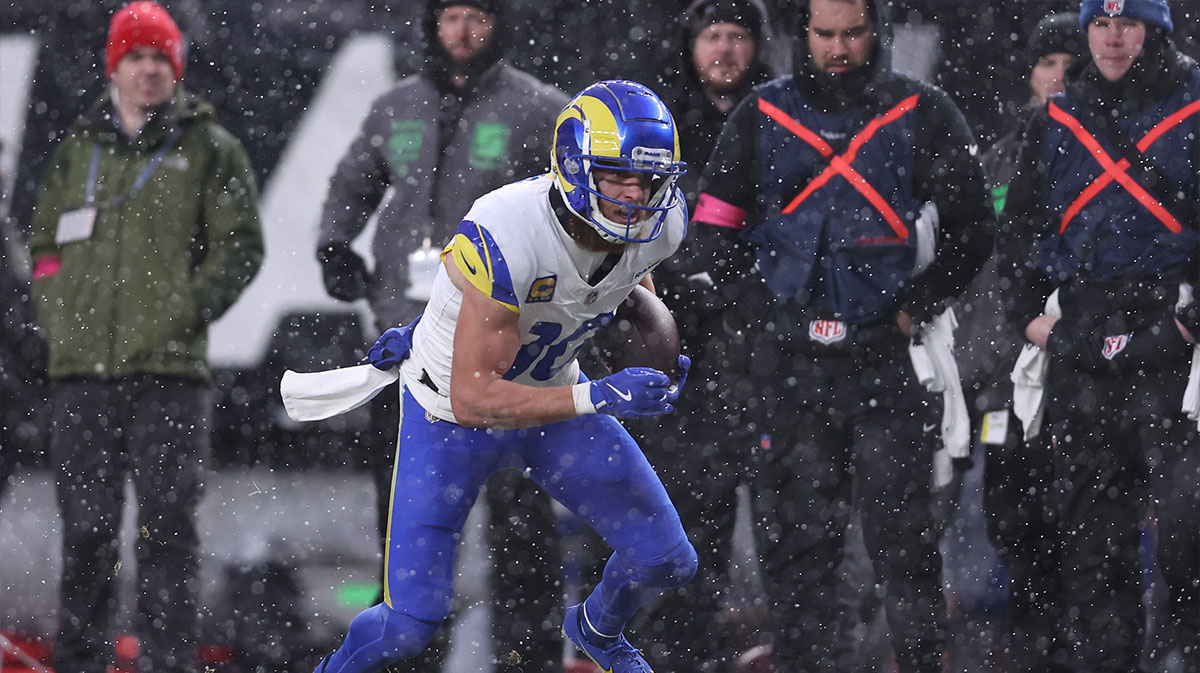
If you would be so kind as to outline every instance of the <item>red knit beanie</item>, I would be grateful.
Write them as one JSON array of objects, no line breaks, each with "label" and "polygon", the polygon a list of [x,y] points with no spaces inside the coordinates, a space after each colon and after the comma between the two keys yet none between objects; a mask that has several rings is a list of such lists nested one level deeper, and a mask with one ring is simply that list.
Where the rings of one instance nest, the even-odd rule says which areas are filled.
[{"label": "red knit beanie", "polygon": [[182,78],[184,65],[184,44],[179,28],[163,6],[148,0],[138,0],[129,4],[114,14],[110,24],[107,48],[106,76],[111,79],[119,61],[132,50],[142,47],[153,47],[168,55],[177,81]]}]

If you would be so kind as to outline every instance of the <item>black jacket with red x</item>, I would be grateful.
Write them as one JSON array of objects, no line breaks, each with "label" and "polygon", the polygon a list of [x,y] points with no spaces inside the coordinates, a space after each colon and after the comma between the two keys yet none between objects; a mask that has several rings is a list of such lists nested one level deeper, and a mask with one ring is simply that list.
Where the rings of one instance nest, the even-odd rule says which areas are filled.
[{"label": "black jacket with red x", "polygon": [[[814,69],[806,42],[798,39],[795,74],[759,86],[732,112],[704,173],[693,233],[697,262],[709,261],[708,271],[733,310],[755,287],[767,289],[762,295],[792,306],[813,319],[831,318],[862,326],[890,320],[900,309],[921,322],[962,291],[991,252],[993,216],[976,147],[963,116],[944,92],[891,71],[888,53],[890,30],[884,9],[873,2],[875,39],[868,65],[834,76]],[[916,220],[923,205],[931,203],[937,208],[939,222],[932,265],[915,274]],[[807,34],[802,16],[799,35]]]},{"label": "black jacket with red x", "polygon": [[[1184,281],[1200,287],[1200,69],[1168,43],[1148,43],[1144,52],[1121,80],[1109,83],[1090,60],[1080,61],[1068,73],[1067,90],[1033,115],[1025,129],[1016,176],[1009,188],[997,261],[1008,292],[1008,317],[1020,330],[1041,313],[1049,294],[1058,287],[1063,311],[1081,310],[1101,316],[1111,312],[1093,298],[1119,306],[1161,301],[1167,310],[1174,310],[1177,286]],[[1179,311],[1180,321],[1194,334],[1200,334],[1200,314],[1195,303]],[[1114,120],[1110,127],[1101,129],[1101,118]]]}]

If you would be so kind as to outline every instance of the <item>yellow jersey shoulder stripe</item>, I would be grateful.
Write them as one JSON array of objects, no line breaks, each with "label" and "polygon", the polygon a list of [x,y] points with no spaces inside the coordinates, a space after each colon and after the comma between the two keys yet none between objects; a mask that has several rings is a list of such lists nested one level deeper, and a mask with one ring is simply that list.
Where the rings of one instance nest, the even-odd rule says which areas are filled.
[{"label": "yellow jersey shoulder stripe", "polygon": [[457,233],[443,252],[443,257],[449,253],[455,265],[469,282],[486,296],[516,313],[520,313],[520,306],[505,259],[496,242],[485,228],[474,222],[465,220],[460,223]]}]

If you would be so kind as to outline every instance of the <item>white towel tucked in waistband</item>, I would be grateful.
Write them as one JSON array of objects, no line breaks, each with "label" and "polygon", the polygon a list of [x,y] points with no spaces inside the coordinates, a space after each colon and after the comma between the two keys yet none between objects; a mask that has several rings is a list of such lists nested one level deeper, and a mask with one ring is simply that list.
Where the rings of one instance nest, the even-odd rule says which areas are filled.
[{"label": "white towel tucked in waistband", "polygon": [[299,373],[289,370],[284,373],[280,386],[280,393],[287,413],[294,421],[319,421],[350,411],[373,399],[382,389],[399,379],[399,366],[385,372],[369,364],[350,367],[311,373]]},{"label": "white towel tucked in waistband", "polygon": [[[1182,410],[1189,419],[1197,421],[1198,427],[1200,427],[1200,341],[1194,346],[1190,372],[1182,404]],[[1194,287],[1189,283],[1181,283],[1180,288],[1180,295],[1176,308],[1178,312],[1190,305],[1194,299]],[[1200,335],[1192,335],[1199,338]]]},{"label": "white towel tucked in waistband", "polygon": [[[1021,421],[1024,431],[1023,439],[1027,441],[1038,435],[1044,418],[1045,396],[1045,380],[1049,363],[1048,355],[1045,350],[1031,343],[1025,343],[1009,378],[1014,383],[1013,413]],[[1047,299],[1043,314],[1062,317],[1057,288]]]},{"label": "white towel tucked in waistband", "polygon": [[1013,413],[1023,425],[1023,440],[1029,440],[1036,436],[1040,431],[1044,413],[1044,386],[1048,365],[1048,355],[1045,350],[1031,343],[1026,343],[1020,353],[1010,377],[1014,385]]},{"label": "white towel tucked in waistband", "polygon": [[1189,419],[1197,421],[1198,428],[1200,428],[1200,342],[1193,349],[1193,354],[1190,373],[1183,400],[1182,409]]},{"label": "white towel tucked in waistband", "polygon": [[947,309],[930,323],[920,326],[921,336],[920,342],[910,342],[909,352],[917,378],[929,391],[943,393],[943,413],[941,427],[943,446],[935,452],[932,483],[935,490],[942,488],[950,482],[953,474],[952,459],[970,457],[970,421],[957,363],[954,357],[954,330],[958,324],[953,309]]}]

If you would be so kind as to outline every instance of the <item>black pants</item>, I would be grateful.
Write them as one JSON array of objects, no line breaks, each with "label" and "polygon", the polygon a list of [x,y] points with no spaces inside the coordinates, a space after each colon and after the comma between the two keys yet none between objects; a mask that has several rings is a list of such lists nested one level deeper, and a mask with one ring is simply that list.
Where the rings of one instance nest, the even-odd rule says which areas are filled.
[{"label": "black pants", "polygon": [[[990,411],[1007,416],[1007,432],[997,434],[994,424],[985,444],[986,454],[984,472],[984,504],[989,537],[1009,577],[1008,613],[994,651],[1002,669],[1016,673],[1049,673],[1063,670],[1065,653],[1057,645],[1056,632],[1061,615],[1057,589],[1059,573],[1058,555],[1059,531],[1053,501],[1054,462],[1045,432],[1027,442],[1022,439],[1023,428],[1008,408]],[[986,410],[973,414],[973,427],[982,428]]]},{"label": "black pants", "polygon": [[660,477],[699,556],[699,572],[689,584],[664,596],[640,615],[626,634],[636,647],[643,649],[656,670],[690,672],[727,671],[735,654],[724,612],[730,586],[729,568],[737,507],[736,488],[744,478],[752,441],[734,413],[724,413],[704,406],[705,392],[694,388],[689,399],[678,411],[654,423],[628,424]]},{"label": "black pants", "polygon": [[[495,572],[492,577],[492,636],[500,671],[508,664],[513,671],[549,671],[561,668],[563,647],[560,633],[562,606],[561,594],[562,578],[560,543],[551,498],[530,479],[519,473],[505,471],[495,475],[488,481],[485,493],[491,518],[488,523],[487,539]],[[371,452],[373,477],[375,481],[381,554],[386,544],[399,416],[397,389],[389,387],[372,401],[372,424],[378,449]],[[442,628],[419,658],[406,662],[413,673],[441,673],[449,643],[448,628]]]},{"label": "black pants", "polygon": [[1153,504],[1159,523],[1157,558],[1170,593],[1167,609],[1167,632],[1173,632],[1185,658],[1187,673],[1200,669],[1200,520],[1200,445],[1195,424],[1177,411],[1187,370],[1113,377],[1080,373],[1053,359],[1050,367],[1046,418],[1053,447],[1056,483],[1055,504],[1064,534],[1060,549],[1062,569],[1060,641],[1072,652],[1069,670],[1092,673],[1136,671],[1143,637],[1141,535],[1140,526],[1148,505]]},{"label": "black pants", "polygon": [[132,479],[138,507],[136,555],[137,603],[135,630],[141,643],[139,670],[144,673],[195,672],[196,599],[199,539],[195,511],[202,493],[204,467],[210,454],[211,391],[207,385],[196,381],[154,376],[139,376],[114,381],[72,380],[56,382],[51,391],[53,402],[50,455],[56,471],[56,489],[63,522],[63,570],[60,591],[59,635],[54,647],[55,670],[82,673],[102,673],[113,660],[114,618],[117,607],[117,575],[136,571],[134,564],[120,563],[118,542],[127,478]]},{"label": "black pants", "polygon": [[856,506],[862,514],[864,542],[875,568],[874,594],[881,598],[888,614],[894,653],[901,672],[940,671],[945,637],[945,603],[941,586],[941,561],[937,546],[941,531],[931,508],[932,453],[940,441],[941,401],[916,382],[904,349],[863,364],[857,357],[820,357],[778,350],[758,349],[754,375],[762,404],[757,416],[770,438],[770,448],[760,452],[755,461],[754,496],[758,546],[774,630],[774,664],[780,671],[814,673],[834,670],[838,653],[838,568],[843,558],[846,527]]}]

